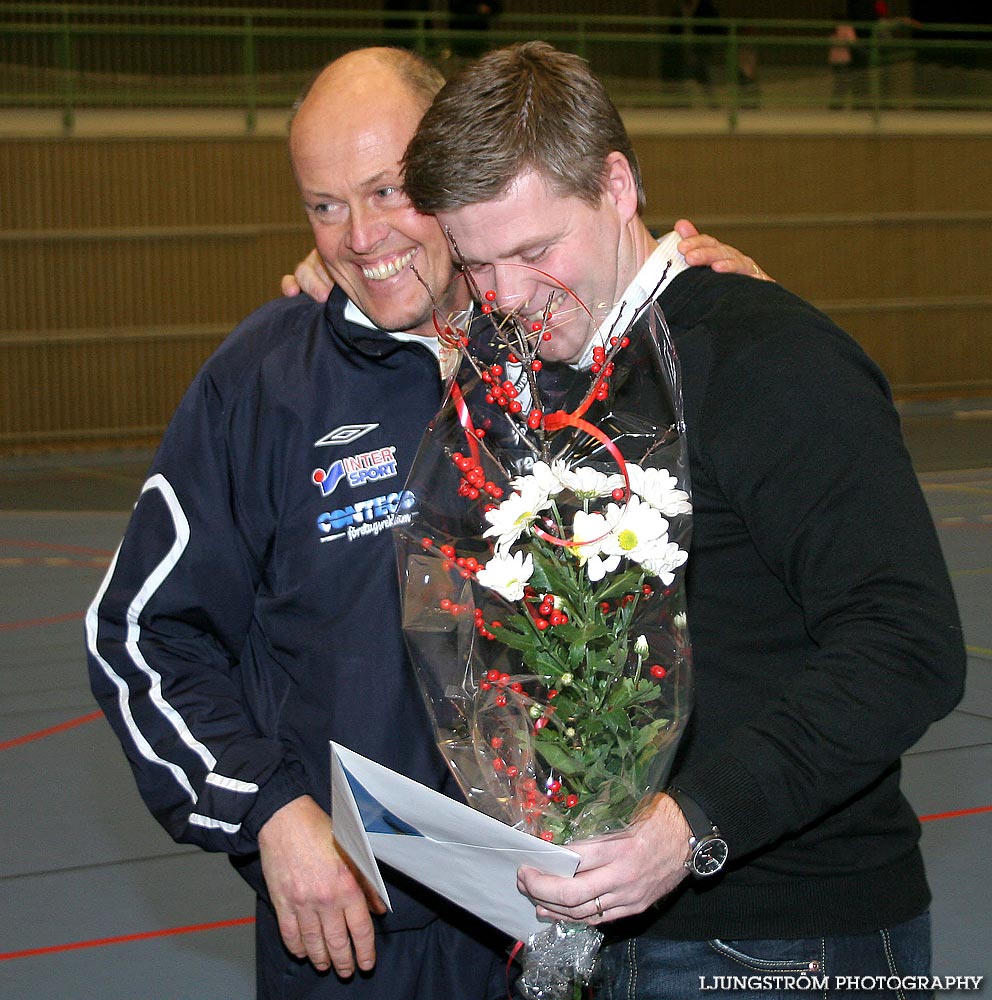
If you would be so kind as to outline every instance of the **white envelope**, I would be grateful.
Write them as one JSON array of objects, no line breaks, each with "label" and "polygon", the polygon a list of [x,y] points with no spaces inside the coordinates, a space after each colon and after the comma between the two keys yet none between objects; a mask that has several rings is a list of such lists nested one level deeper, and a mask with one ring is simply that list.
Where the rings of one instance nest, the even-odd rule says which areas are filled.
[{"label": "white envelope", "polygon": [[331,741],[332,814],[336,839],[391,910],[391,906],[375,858],[397,869],[522,942],[548,925],[536,917],[535,906],[516,887],[516,870],[524,864],[563,877],[573,877],[580,859],[575,853],[515,829]]}]

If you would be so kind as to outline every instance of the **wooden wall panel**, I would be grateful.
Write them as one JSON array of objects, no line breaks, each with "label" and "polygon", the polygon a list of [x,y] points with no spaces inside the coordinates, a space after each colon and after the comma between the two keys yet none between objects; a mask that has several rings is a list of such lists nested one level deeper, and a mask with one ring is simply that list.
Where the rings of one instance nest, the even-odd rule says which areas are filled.
[{"label": "wooden wall panel", "polygon": [[992,211],[992,135],[756,135],[643,135],[631,135],[642,167],[651,215],[677,217],[688,214],[746,217],[863,212],[947,212]]},{"label": "wooden wall panel", "polygon": [[279,294],[279,280],[312,246],[308,226],[272,232],[247,227],[243,230],[193,232],[177,235],[131,237],[117,233],[92,233],[84,237],[42,235],[35,239],[0,242],[5,265],[0,270],[0,331],[133,328],[184,323],[222,323],[231,326],[253,309]]},{"label": "wooden wall panel", "polygon": [[898,398],[938,398],[944,396],[992,395],[992,304],[947,304],[938,308],[870,309],[833,310],[832,314],[842,327],[852,334],[884,371]]},{"label": "wooden wall panel", "polygon": [[203,328],[189,331],[166,331],[150,335],[120,335],[100,338],[5,340],[0,346],[0,452],[27,446],[58,443],[69,444],[97,439],[113,443],[123,438],[161,434],[193,376],[227,331]]},{"label": "wooden wall panel", "polygon": [[[284,138],[244,137],[211,139],[25,139],[0,144],[0,451],[42,443],[98,440],[160,432],[202,360],[241,317],[278,293],[278,280],[312,244],[289,170]],[[662,230],[683,215],[751,254],[785,285],[824,308],[878,360],[900,395],[992,393],[992,283],[987,272],[992,253],[992,137],[980,135],[634,135],[649,192],[648,222]]]},{"label": "wooden wall panel", "polygon": [[0,231],[203,225],[304,221],[284,138],[113,138],[94,139],[25,139],[0,141]]}]

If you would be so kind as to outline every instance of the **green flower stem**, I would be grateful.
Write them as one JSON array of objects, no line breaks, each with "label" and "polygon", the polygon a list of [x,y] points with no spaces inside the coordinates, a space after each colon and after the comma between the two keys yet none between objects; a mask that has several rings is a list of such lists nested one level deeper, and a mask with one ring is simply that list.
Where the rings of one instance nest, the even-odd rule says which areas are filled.
[{"label": "green flower stem", "polygon": [[[517,604],[500,629],[503,641],[522,655],[521,673],[529,673],[558,692],[553,700],[539,690],[514,695],[514,703],[526,713],[534,706],[540,707],[545,721],[539,729],[526,728],[516,736],[522,743],[531,740],[549,775],[562,781],[562,793],[578,795],[579,804],[567,810],[550,811],[543,822],[558,844],[625,825],[646,791],[646,777],[663,742],[658,736],[669,723],[655,711],[662,687],[642,674],[646,655],[637,652],[635,665],[631,659],[635,637],[630,631],[639,611],[646,575],[640,566],[623,569],[597,585],[590,582],[584,566],[573,552],[532,534],[527,543],[535,563],[530,585],[535,592],[556,596],[568,619],[564,624],[539,629],[533,611]],[[558,510],[554,508],[556,524],[562,525]]]}]

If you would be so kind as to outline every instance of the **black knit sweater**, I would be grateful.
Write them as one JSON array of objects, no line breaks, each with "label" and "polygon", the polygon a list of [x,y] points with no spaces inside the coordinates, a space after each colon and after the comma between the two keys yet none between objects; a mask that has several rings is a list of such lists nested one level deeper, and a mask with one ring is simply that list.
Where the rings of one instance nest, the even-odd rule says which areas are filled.
[{"label": "black knit sweater", "polygon": [[918,847],[919,821],[899,790],[899,758],[933,722],[949,712],[962,693],[965,657],[957,609],[933,524],[910,463],[884,377],[853,340],[817,310],[777,285],[692,269],[675,278],[660,300],[675,339],[683,372],[694,508],[693,540],[688,568],[688,607],[695,662],[695,709],[671,779],[699,802],[729,841],[732,862],[713,880],[687,881],[675,896],[651,911],[649,933],[679,939],[803,937],[863,932],[908,919],[925,909],[930,897]]}]

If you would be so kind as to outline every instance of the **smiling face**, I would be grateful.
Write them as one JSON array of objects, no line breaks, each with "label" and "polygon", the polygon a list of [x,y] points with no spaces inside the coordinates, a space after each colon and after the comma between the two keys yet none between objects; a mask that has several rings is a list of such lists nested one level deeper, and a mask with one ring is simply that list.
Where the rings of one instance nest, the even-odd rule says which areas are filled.
[{"label": "smiling face", "polygon": [[430,296],[411,269],[411,264],[437,295],[443,291],[452,277],[450,248],[435,219],[415,211],[402,191],[402,155],[425,109],[424,100],[386,63],[368,54],[356,53],[338,60],[320,76],[298,110],[291,127],[290,146],[294,170],[317,247],[331,276],[359,309],[381,328],[434,337]]},{"label": "smiling face", "polygon": [[[540,319],[551,295],[553,317],[546,327],[552,338],[541,343],[540,354],[550,360],[573,362],[580,359],[597,326],[636,274],[646,254],[636,215],[636,200],[625,159],[619,154],[610,154],[600,204],[594,205],[577,197],[558,194],[533,170],[518,176],[503,195],[497,199],[438,213],[438,221],[449,230],[467,264],[488,263],[496,265],[493,278],[500,308],[518,313],[525,322]],[[570,302],[560,285],[566,286],[591,312],[593,319]],[[543,280],[535,268],[558,280]],[[531,268],[499,266],[506,264],[528,264]]]}]

